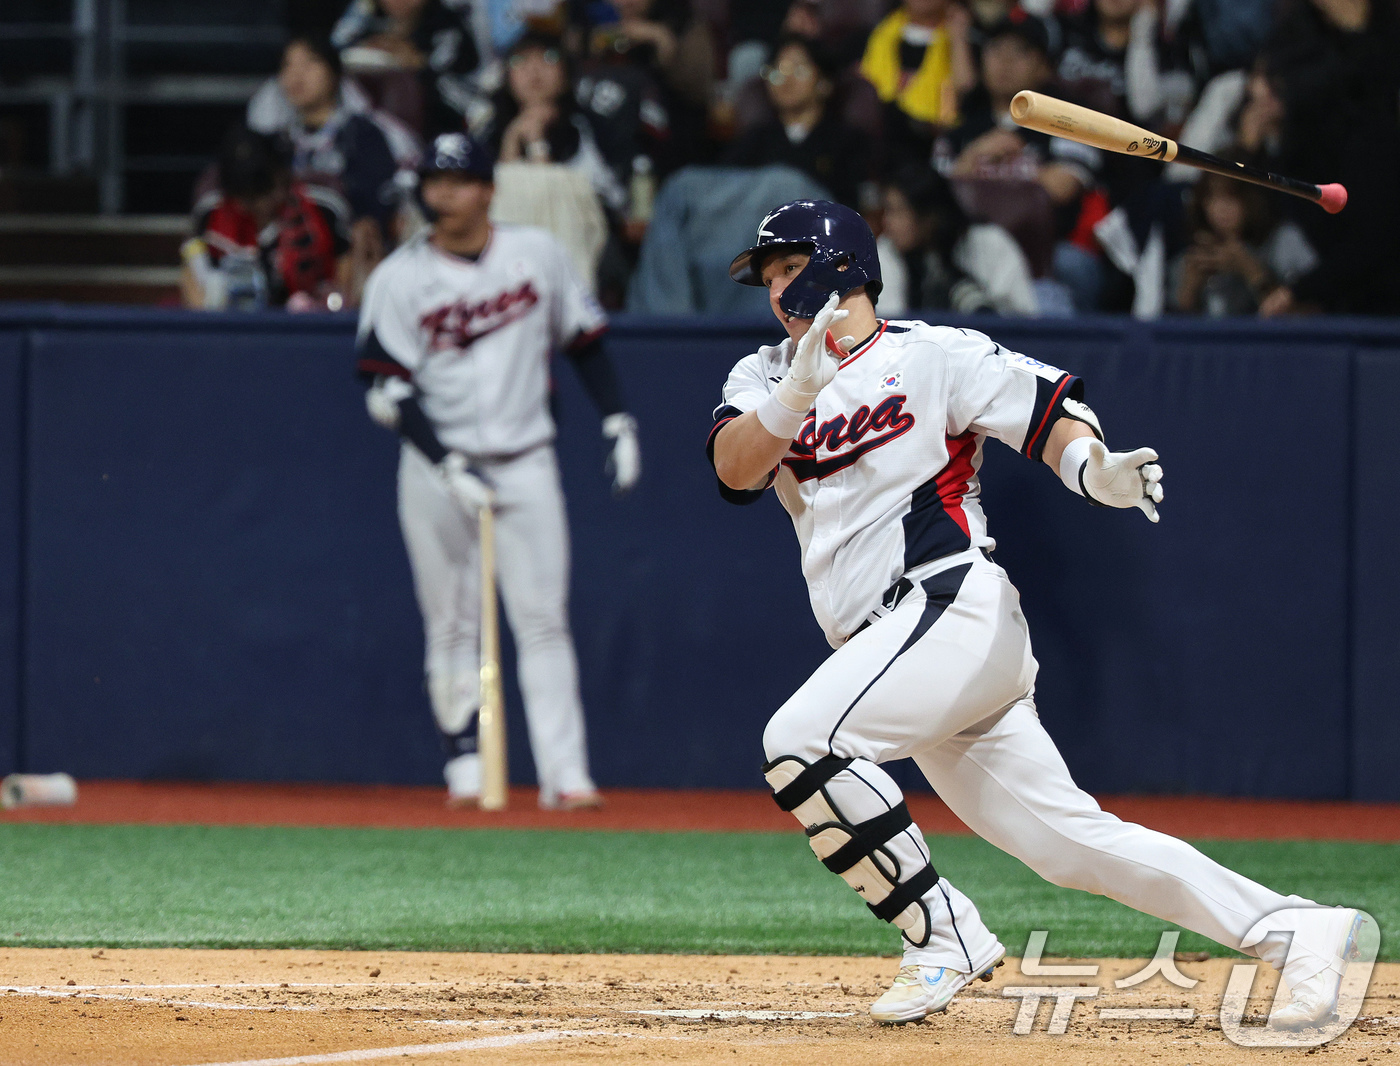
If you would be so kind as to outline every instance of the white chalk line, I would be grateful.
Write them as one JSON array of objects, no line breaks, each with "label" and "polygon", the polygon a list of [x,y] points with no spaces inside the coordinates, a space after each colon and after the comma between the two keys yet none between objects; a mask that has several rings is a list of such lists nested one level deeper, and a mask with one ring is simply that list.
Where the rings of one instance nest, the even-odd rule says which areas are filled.
[{"label": "white chalk line", "polygon": [[[38,988],[5,990],[12,994],[25,995],[35,998],[62,998],[150,1004],[197,1009],[264,1012],[307,1012],[352,1011],[407,1013],[428,1010],[444,1010],[444,1006],[429,1006],[421,1004],[347,1004],[235,1003],[220,1001],[202,1001],[95,991],[88,989],[66,987],[61,990]],[[129,986],[135,989],[147,990],[163,987],[179,988],[188,987],[216,987],[212,986]],[[92,986],[99,987],[124,988],[128,986]]]},{"label": "white chalk line", "polygon": [[328,1007],[309,1004],[247,1004],[223,1002],[208,1002],[161,997],[106,993],[66,989],[61,992],[56,990],[48,990],[27,992],[20,989],[20,995],[29,995],[35,998],[61,998],[154,1004],[175,1007],[186,1007],[196,1009],[273,1012],[278,1011],[321,1011],[337,1009],[351,1010],[392,1011],[423,1009],[418,1007],[401,1007],[385,1005],[343,1006]]},{"label": "white chalk line", "polygon": [[[44,986],[0,986],[0,992],[56,992],[82,990],[122,989],[166,990],[211,988],[215,989],[290,988],[358,988],[441,987],[448,988],[468,982],[436,981],[411,982],[368,982],[233,982],[211,983],[155,984],[124,982],[117,984],[108,984]],[[536,982],[543,985],[547,982]]]},{"label": "white chalk line", "polygon": [[622,1013],[655,1016],[684,1020],[749,1020],[754,1021],[807,1020],[823,1018],[841,1018],[854,1016],[855,1012],[790,1011],[766,1009],[744,1010],[688,1009],[664,1009],[660,1010],[629,1010]]},{"label": "white chalk line", "polygon": [[551,1030],[539,1032],[482,1037],[451,1042],[399,1046],[277,1058],[197,1064],[200,1066],[314,1066],[320,1064],[367,1061],[375,1059],[437,1054],[458,1051],[497,1048],[550,1041],[575,1036],[614,1035],[594,1033],[586,1030]]}]

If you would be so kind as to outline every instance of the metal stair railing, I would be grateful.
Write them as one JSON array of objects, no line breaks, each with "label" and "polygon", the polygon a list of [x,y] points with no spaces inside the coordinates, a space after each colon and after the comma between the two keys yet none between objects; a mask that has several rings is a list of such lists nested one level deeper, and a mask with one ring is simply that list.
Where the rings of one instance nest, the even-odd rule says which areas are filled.
[{"label": "metal stair railing", "polygon": [[249,99],[263,79],[255,76],[192,74],[160,76],[134,80],[128,76],[126,51],[129,44],[279,44],[284,38],[283,27],[267,25],[231,26],[209,25],[131,25],[127,18],[127,0],[73,0],[70,22],[0,23],[0,32],[9,40],[71,40],[74,49],[71,76],[42,76],[16,87],[0,87],[0,104],[47,103],[49,114],[49,173],[60,178],[80,171],[95,175],[103,214],[119,214],[124,207],[126,174],[130,170],[187,170],[193,157],[171,154],[128,159],[125,148],[126,109],[133,104],[180,104],[239,103]]}]

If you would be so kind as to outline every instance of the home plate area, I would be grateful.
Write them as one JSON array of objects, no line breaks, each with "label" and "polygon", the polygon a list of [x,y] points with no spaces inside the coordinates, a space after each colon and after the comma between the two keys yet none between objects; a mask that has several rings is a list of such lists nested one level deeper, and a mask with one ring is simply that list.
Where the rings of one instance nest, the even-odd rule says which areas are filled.
[{"label": "home plate area", "polygon": [[[895,959],[822,957],[469,954],[390,952],[0,948],[0,1061],[7,1066],[102,1063],[106,1066],[295,1066],[387,1060],[437,1066],[459,1063],[614,1063],[657,1061],[684,1063],[910,1063],[912,1056],[955,1056],[959,1065],[1163,1061],[1208,1064],[1307,1054],[1304,1049],[1241,1048],[1226,1040],[1218,1019],[1220,998],[1236,958],[1178,963],[1181,973],[1200,982],[1185,991],[1159,975],[1121,991],[1113,980],[1142,971],[1147,960],[1102,960],[1096,977],[1024,977],[1015,959],[959,995],[948,1012],[918,1025],[889,1027],[873,1024],[866,1010],[898,969]],[[1400,1066],[1391,1056],[1400,1036],[1400,964],[1380,964],[1358,1023],[1320,1051],[1334,1060]],[[1057,983],[1099,987],[1096,995],[1074,1001],[1064,1033],[1051,1033],[1053,998],[1042,1003],[1031,1033],[1013,1032],[1024,997],[1003,995],[1004,987]],[[1274,988],[1261,974],[1246,1014],[1264,1015]],[[1123,1012],[1147,1009],[1156,1017],[1124,1019]]]}]

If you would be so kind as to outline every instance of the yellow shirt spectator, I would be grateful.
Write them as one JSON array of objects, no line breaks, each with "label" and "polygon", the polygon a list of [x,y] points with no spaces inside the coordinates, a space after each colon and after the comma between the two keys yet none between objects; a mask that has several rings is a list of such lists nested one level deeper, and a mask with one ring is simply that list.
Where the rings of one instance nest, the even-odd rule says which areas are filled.
[{"label": "yellow shirt spectator", "polygon": [[[870,36],[861,64],[861,72],[876,89],[882,101],[893,102],[912,119],[938,126],[954,126],[958,120],[957,104],[959,93],[969,87],[962,76],[966,49],[965,34],[958,40],[949,25],[964,11],[951,6],[941,25],[929,26],[912,23],[907,9],[901,7],[879,22]],[[907,39],[910,44],[925,43],[922,59],[917,69],[911,72],[904,69],[901,62],[901,43]]]}]

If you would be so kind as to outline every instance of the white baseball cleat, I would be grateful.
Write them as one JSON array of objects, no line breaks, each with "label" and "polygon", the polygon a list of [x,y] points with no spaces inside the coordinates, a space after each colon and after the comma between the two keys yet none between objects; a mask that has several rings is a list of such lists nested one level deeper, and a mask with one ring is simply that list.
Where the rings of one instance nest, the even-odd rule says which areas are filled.
[{"label": "white baseball cleat", "polygon": [[1317,973],[1290,988],[1291,1000],[1271,1016],[1269,1024],[1272,1028],[1296,1030],[1323,1025],[1336,1017],[1340,987],[1347,965],[1360,957],[1359,939],[1368,917],[1360,911],[1347,909],[1345,913],[1350,916],[1336,949],[1336,957]]},{"label": "white baseball cleat", "polygon": [[902,1024],[921,1021],[929,1015],[945,1011],[956,994],[976,978],[986,981],[991,981],[993,969],[1001,965],[1004,951],[999,949],[993,961],[972,974],[963,973],[950,968],[915,965],[902,966],[892,985],[870,1008],[871,1017],[878,1022],[888,1024]]},{"label": "white baseball cleat", "polygon": [[541,791],[538,803],[541,810],[574,811],[602,808],[605,804],[602,796],[593,788],[587,788],[582,790],[569,792],[549,792]]},{"label": "white baseball cleat", "polygon": [[479,799],[481,788],[481,762],[479,753],[457,755],[444,766],[444,777],[448,790],[447,803],[449,807],[475,806]]}]

